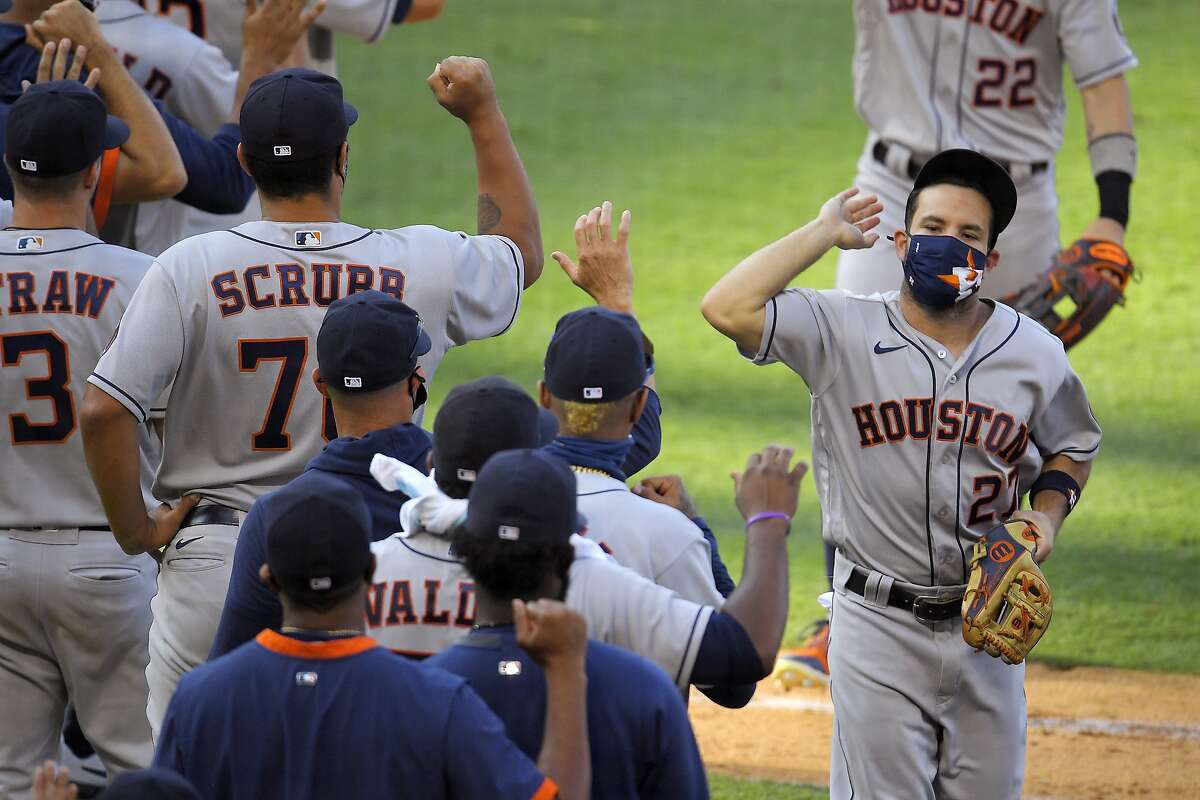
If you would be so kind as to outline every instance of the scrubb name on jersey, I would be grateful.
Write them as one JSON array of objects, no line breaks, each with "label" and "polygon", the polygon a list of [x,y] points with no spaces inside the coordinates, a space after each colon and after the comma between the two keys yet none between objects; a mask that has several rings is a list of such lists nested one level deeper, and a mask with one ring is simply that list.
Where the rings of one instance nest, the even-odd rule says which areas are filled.
[{"label": "scrubb name on jersey", "polygon": [[210,281],[222,318],[240,314],[248,308],[255,310],[314,305],[325,307],[342,296],[370,289],[376,289],[404,300],[405,274],[398,269],[360,264],[332,263],[314,263],[306,265],[295,262],[260,264],[218,273]]},{"label": "scrubb name on jersey", "polygon": [[[1018,44],[1023,44],[1045,15],[1044,11],[1016,0],[978,0],[970,16],[970,22],[980,25],[986,25],[992,30],[1002,34]],[[888,0],[888,14],[895,14],[918,11],[952,17],[961,16],[966,10],[967,0]]]}]

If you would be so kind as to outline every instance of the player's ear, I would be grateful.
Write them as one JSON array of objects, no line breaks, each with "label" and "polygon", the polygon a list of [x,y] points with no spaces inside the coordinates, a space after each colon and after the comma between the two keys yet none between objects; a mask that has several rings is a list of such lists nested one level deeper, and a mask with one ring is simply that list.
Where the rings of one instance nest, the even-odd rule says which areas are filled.
[{"label": "player's ear", "polygon": [[642,415],[648,400],[649,390],[644,386],[639,389],[632,405],[629,421],[635,424]]},{"label": "player's ear", "polygon": [[90,192],[95,188],[99,180],[102,167],[102,159],[98,159],[86,169],[84,180],[84,188]]},{"label": "player's ear", "polygon": [[902,230],[896,230],[892,236],[895,250],[899,259],[903,263],[906,259],[909,240],[909,236],[907,232]]},{"label": "player's ear", "polygon": [[314,368],[311,376],[314,385],[320,394],[324,397],[328,398],[329,396],[326,383],[323,378],[319,369],[320,368]]},{"label": "player's ear", "polygon": [[348,170],[349,158],[349,144],[348,141],[342,143],[339,153],[337,165],[338,172],[344,177]]},{"label": "player's ear", "polygon": [[242,145],[239,141],[236,152],[238,161],[243,171],[248,175],[253,177],[247,163]]},{"label": "player's ear", "polygon": [[547,409],[551,409],[551,405],[552,397],[543,380],[539,380],[538,385],[538,391],[540,406]]},{"label": "player's ear", "polygon": [[1000,260],[1000,254],[998,250],[993,249],[990,253],[988,253],[984,272],[992,270],[997,266]]},{"label": "player's ear", "polygon": [[264,563],[260,568],[258,574],[260,582],[275,594],[279,594],[279,588],[272,575],[268,564]]}]

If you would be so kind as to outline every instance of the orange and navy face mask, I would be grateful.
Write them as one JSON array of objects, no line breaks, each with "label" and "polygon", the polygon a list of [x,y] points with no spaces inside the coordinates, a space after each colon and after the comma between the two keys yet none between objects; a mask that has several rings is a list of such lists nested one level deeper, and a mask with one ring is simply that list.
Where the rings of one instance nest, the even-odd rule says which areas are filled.
[{"label": "orange and navy face mask", "polygon": [[912,235],[909,240],[908,252],[903,267],[905,280],[917,301],[922,305],[935,309],[947,309],[976,293],[981,286],[987,257],[984,253],[949,235]]}]

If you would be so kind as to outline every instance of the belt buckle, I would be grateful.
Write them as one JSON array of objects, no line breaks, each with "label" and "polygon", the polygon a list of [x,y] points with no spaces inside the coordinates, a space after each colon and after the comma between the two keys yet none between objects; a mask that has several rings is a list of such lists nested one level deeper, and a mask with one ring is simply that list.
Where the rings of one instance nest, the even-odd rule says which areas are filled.
[{"label": "belt buckle", "polygon": [[[942,621],[950,617],[940,616],[936,617],[923,615],[923,610],[931,611],[944,609],[946,606],[960,604],[962,600],[961,596],[954,593],[947,593],[943,592],[935,595],[922,595],[914,598],[912,613],[918,621],[927,624]],[[930,610],[930,606],[935,607]]]}]

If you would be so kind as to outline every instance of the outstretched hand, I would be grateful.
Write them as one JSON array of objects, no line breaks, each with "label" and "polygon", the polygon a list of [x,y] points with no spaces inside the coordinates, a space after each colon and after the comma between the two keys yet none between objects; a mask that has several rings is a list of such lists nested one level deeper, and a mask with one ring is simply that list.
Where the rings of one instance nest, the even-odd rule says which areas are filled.
[{"label": "outstretched hand", "polygon": [[78,787],[69,781],[69,770],[64,767],[58,767],[53,761],[47,761],[33,772],[32,795],[33,800],[74,800],[78,795]]},{"label": "outstretched hand", "polygon": [[818,215],[818,221],[829,229],[833,237],[834,244],[841,249],[857,249],[870,248],[879,238],[879,234],[869,232],[880,224],[879,214],[883,210],[883,206],[875,195],[858,196],[859,190],[856,186],[840,193],[823,204]]},{"label": "outstretched hand", "polygon": [[314,22],[325,10],[328,0],[319,0],[310,8],[306,8],[307,0],[246,0],[243,24],[243,49],[251,51],[270,71],[290,60],[297,45]]},{"label": "outstretched hand", "polygon": [[[79,45],[75,50],[72,58],[72,43],[70,39],[63,39],[59,42],[48,41],[41,47],[42,51],[37,71],[36,84],[59,80],[79,81],[88,52],[87,46]],[[102,73],[97,67],[89,72],[84,84],[88,89],[94,89],[99,82]],[[38,39],[31,27],[26,25],[27,41],[33,42]],[[22,80],[22,92],[26,91],[32,84],[26,80]]]},{"label": "outstretched hand", "polygon": [[790,518],[796,513],[801,481],[808,469],[806,462],[798,461],[793,469],[789,469],[789,463],[795,451],[791,448],[771,444],[764,451],[750,455],[745,471],[731,473],[735,484],[735,502],[744,519],[748,520],[758,514],[772,512],[785,514]]},{"label": "outstretched hand", "polygon": [[627,314],[632,314],[633,268],[628,249],[628,241],[631,225],[631,212],[627,209],[622,214],[615,239],[612,234],[612,203],[606,200],[602,205],[579,217],[575,225],[574,232],[578,255],[578,265],[562,251],[554,251],[552,255],[572,282],[587,293],[601,306]]}]

